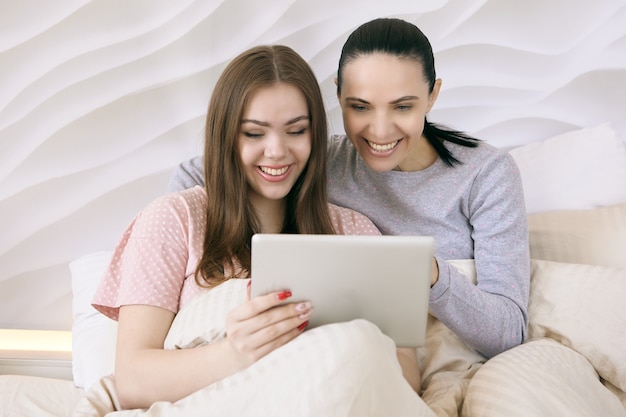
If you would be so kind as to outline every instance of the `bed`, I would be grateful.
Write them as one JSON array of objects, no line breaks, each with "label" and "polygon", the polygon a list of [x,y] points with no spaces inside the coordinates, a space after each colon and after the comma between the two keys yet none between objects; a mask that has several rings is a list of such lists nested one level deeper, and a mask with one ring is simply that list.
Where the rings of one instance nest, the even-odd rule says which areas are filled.
[{"label": "bed", "polygon": [[[422,374],[422,399],[426,407],[413,415],[456,416],[626,416],[626,306],[623,302],[626,297],[626,146],[608,123],[566,133],[510,150],[522,172],[529,223],[532,272],[529,310],[530,318],[529,334],[526,342],[487,361],[467,346],[434,317],[430,316],[426,345],[418,350]],[[87,254],[71,262],[73,300],[72,355],[72,379],[16,375],[0,375],[0,416],[103,416],[115,406],[112,372],[114,363],[115,323],[96,312],[88,303],[111,254],[107,251]],[[192,303],[168,337],[170,346],[185,346],[198,337],[208,338],[199,318],[206,314],[207,303]],[[187,398],[173,404],[162,404],[158,409],[128,411],[110,414],[117,416],[195,415],[200,413]],[[475,279],[472,260],[458,260],[453,263],[470,279]]]}]

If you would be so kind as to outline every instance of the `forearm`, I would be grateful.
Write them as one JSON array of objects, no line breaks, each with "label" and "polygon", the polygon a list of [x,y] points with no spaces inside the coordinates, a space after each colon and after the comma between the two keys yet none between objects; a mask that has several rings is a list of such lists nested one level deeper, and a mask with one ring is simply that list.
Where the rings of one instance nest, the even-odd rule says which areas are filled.
[{"label": "forearm", "polygon": [[433,314],[467,343],[487,357],[491,357],[523,342],[526,331],[526,325],[525,307],[527,298],[524,294],[523,284],[518,282],[514,285],[491,288],[487,291],[474,284],[459,272],[447,262],[439,262],[440,275],[438,282],[432,287],[430,307]]},{"label": "forearm", "polygon": [[415,392],[420,393],[421,377],[418,363],[416,350],[412,348],[397,348],[397,357],[401,367],[404,377]]},{"label": "forearm", "polygon": [[225,339],[215,343],[191,349],[166,350],[160,349],[144,349],[125,354],[116,361],[116,384],[121,405],[124,409],[137,408],[146,408],[156,401],[167,401],[174,402],[202,388],[237,372],[245,367],[233,354],[227,340]]}]

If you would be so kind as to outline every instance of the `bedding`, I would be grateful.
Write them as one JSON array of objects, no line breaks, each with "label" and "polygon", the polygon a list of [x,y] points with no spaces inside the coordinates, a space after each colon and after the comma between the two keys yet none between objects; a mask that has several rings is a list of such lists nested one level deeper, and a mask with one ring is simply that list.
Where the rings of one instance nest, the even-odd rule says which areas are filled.
[{"label": "bedding", "polygon": [[[204,416],[256,416],[260,413],[277,417],[308,416],[350,416],[379,415],[436,417],[433,412],[405,381],[396,358],[395,343],[370,322],[358,319],[350,322],[325,325],[306,331],[291,342],[272,352],[246,369],[198,391],[174,403],[158,402],[146,410],[127,410],[116,412],[116,395],[112,377],[106,377],[101,383],[94,386],[80,402],[74,413],[74,417],[98,417],[106,415],[111,417]],[[232,293],[245,294],[245,281],[234,279],[198,297],[198,302],[183,308],[174,320],[180,323],[199,323],[198,329],[203,328],[202,323],[206,324],[207,331],[202,329],[198,337],[203,343],[210,343],[223,336],[223,320],[216,320],[216,316],[203,313],[215,311],[214,306],[222,301],[227,305]],[[168,338],[175,345],[185,345],[179,339],[168,334]],[[261,411],[256,407],[259,402],[265,406]]]},{"label": "bedding", "polygon": [[568,263],[599,265],[626,269],[626,203],[583,210],[560,210],[533,214],[528,217],[530,237],[530,254],[533,259],[549,260]]},{"label": "bedding", "polygon": [[487,362],[471,381],[463,406],[463,415],[520,417],[537,416],[617,417],[626,415],[626,410],[617,397],[602,385],[593,367],[585,357],[552,339],[533,339],[516,348],[509,350]]},{"label": "bedding", "polygon": [[[521,169],[528,213],[532,273],[529,306],[529,337],[525,343],[487,361],[435,318],[430,316],[425,346],[417,350],[422,377],[421,400],[399,404],[399,416],[406,405],[417,410],[417,415],[456,416],[546,416],[562,415],[626,417],[626,311],[622,303],[626,295],[626,148],[608,124],[567,133],[511,151]],[[75,260],[70,266],[74,293],[73,362],[74,382],[32,377],[0,376],[0,416],[73,416],[98,416],[116,408],[113,368],[116,323],[95,312],[89,302],[111,253],[104,251]],[[272,378],[288,378],[287,372],[277,360],[280,355],[291,357],[308,346],[291,343],[288,348],[247,371],[202,390],[176,403],[158,403],[152,409],[115,412],[114,416],[194,415],[194,410],[209,399],[230,398],[239,410],[230,411],[246,415],[245,402],[233,400],[237,395],[257,395],[257,391],[283,399],[284,393],[272,392]],[[177,317],[167,339],[167,348],[188,348],[223,337],[223,328],[205,323],[205,316],[225,314],[229,303],[237,302],[241,280],[234,280],[223,294],[205,295],[194,300]],[[334,355],[351,345],[349,340],[331,335],[350,331],[365,344],[372,345],[370,362],[375,365],[379,357],[389,365],[376,372],[392,372],[391,380],[397,377],[386,338],[366,323],[352,322],[321,330],[313,329],[302,334]],[[322,370],[312,379],[320,385],[318,397],[305,397],[306,401],[323,403],[322,395],[350,395],[343,385],[360,370],[338,368],[338,374],[331,377]],[[473,260],[458,260],[451,263],[471,280],[475,280]],[[370,381],[369,389],[388,389],[382,376],[380,381]],[[300,400],[299,383],[294,379],[292,396]],[[309,352],[307,357],[314,362],[319,352]],[[319,415],[333,415],[329,410],[317,409]],[[224,393],[233,385],[233,398]],[[257,378],[257,383],[245,384],[248,378]]]}]

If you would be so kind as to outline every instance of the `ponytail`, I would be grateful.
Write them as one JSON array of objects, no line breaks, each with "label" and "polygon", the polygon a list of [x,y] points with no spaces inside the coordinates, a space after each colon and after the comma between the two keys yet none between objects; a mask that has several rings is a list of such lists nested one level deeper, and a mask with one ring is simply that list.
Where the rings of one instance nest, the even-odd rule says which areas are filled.
[{"label": "ponytail", "polygon": [[447,141],[463,146],[473,148],[478,146],[480,140],[460,131],[453,130],[441,125],[431,123],[425,120],[423,134],[436,151],[438,155],[448,166],[453,167],[458,164],[462,164],[462,162],[455,158],[450,151],[446,148],[445,143]]}]

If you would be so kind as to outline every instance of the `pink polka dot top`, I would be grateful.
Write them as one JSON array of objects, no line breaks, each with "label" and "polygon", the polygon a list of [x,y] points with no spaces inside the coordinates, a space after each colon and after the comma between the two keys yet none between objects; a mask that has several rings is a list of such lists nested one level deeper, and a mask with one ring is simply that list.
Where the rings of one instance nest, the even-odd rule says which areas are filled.
[{"label": "pink polka dot top", "polygon": [[[117,320],[120,307],[124,305],[147,305],[159,307],[175,313],[203,289],[195,282],[194,273],[202,254],[206,221],[205,216],[207,201],[206,191],[203,187],[198,186],[180,192],[167,194],[156,199],[134,218],[124,232],[114,251],[110,264],[101,281],[92,302],[93,307],[110,318]],[[347,234],[376,235],[380,233],[373,223],[365,216],[352,210],[329,204],[330,215],[337,234]]]}]

